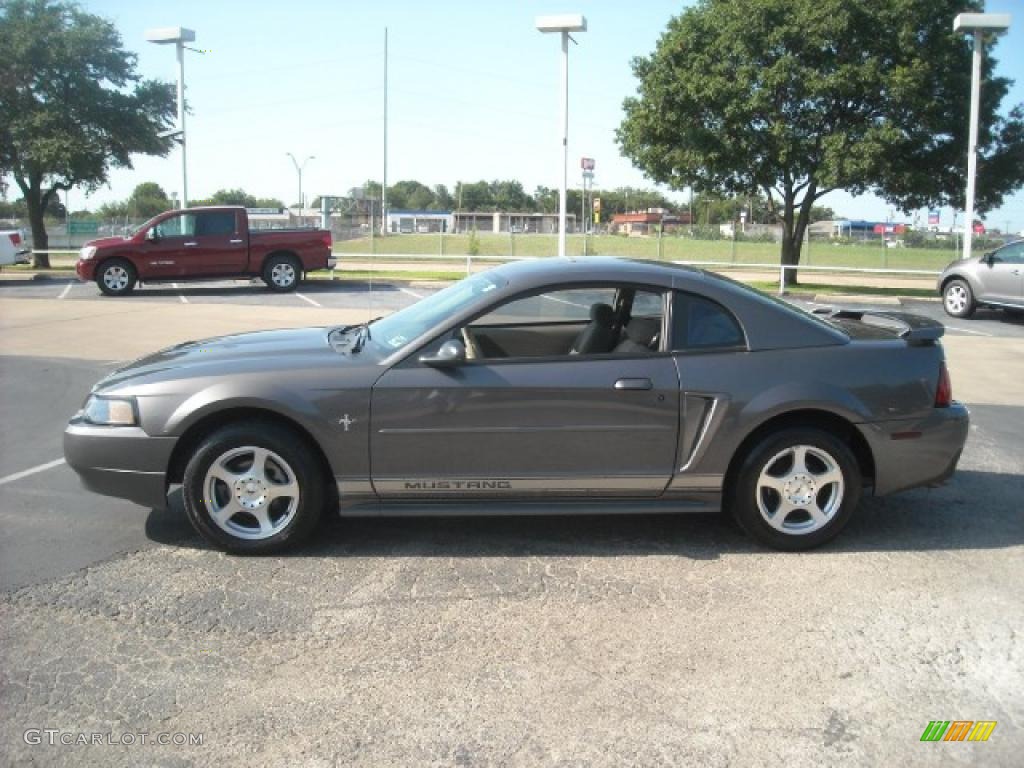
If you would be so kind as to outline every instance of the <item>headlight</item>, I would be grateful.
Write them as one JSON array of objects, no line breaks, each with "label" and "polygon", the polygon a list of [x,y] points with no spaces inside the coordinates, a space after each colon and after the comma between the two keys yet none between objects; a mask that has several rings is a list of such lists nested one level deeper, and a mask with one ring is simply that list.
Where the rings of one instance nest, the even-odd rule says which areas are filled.
[{"label": "headlight", "polygon": [[97,249],[95,246],[86,246],[81,248],[79,256],[80,260],[89,260],[93,258],[96,253]]},{"label": "headlight", "polygon": [[81,412],[84,421],[93,425],[116,426],[137,426],[137,406],[134,398],[106,397],[91,394]]}]

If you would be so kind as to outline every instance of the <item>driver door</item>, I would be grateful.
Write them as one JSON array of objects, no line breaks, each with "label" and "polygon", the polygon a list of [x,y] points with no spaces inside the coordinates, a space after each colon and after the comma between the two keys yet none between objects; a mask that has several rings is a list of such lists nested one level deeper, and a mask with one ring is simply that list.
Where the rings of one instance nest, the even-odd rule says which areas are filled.
[{"label": "driver door", "polygon": [[[468,331],[493,340],[506,354],[476,350],[478,356],[454,367],[437,368],[420,362],[418,352],[384,374],[373,387],[371,433],[372,480],[377,494],[387,500],[437,497],[522,499],[544,495],[607,497],[647,497],[659,495],[668,484],[673,470],[679,423],[679,381],[674,361],[660,348],[622,353],[569,354],[569,345],[587,323],[591,307],[565,290],[532,297],[531,309],[522,303],[501,307],[501,323],[470,324]],[[463,328],[455,328],[422,350],[429,353],[449,338],[463,338]],[[534,338],[536,355],[525,354],[522,345]]]}]

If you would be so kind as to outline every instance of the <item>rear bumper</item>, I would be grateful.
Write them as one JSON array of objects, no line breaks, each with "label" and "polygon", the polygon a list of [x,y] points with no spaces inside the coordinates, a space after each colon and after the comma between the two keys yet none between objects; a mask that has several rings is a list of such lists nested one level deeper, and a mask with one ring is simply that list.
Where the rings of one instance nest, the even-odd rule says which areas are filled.
[{"label": "rear bumper", "polygon": [[327,258],[327,269],[333,270],[337,267],[338,259],[335,257],[332,256]]},{"label": "rear bumper", "polygon": [[935,408],[924,418],[858,425],[871,448],[875,466],[875,495],[884,495],[916,487],[941,484],[950,478],[955,471],[967,437],[969,425],[969,413],[966,407],[958,402],[946,408]]},{"label": "rear bumper", "polygon": [[166,472],[176,438],[151,437],[138,427],[124,428],[97,427],[73,422],[66,429],[64,435],[64,453],[67,464],[76,472],[87,489],[100,494],[125,499],[149,508],[163,509],[166,505]]}]

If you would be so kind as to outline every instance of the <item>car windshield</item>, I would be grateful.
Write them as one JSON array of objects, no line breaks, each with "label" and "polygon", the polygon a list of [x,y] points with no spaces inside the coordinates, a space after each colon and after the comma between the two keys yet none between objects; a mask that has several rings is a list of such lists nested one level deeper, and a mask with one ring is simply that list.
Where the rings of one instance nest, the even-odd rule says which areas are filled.
[{"label": "car windshield", "polygon": [[473,304],[482,296],[504,285],[505,281],[493,274],[488,273],[468,277],[404,309],[374,322],[370,326],[372,340],[390,350],[401,349],[448,317],[454,316]]}]

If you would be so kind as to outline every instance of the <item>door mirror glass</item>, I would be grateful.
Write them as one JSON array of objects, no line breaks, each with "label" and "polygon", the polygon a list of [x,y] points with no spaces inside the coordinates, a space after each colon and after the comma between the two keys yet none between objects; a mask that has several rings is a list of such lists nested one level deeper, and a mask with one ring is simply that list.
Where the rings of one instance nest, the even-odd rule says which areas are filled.
[{"label": "door mirror glass", "polygon": [[424,355],[419,358],[420,363],[433,367],[441,368],[450,367],[456,367],[465,363],[467,358],[466,349],[463,342],[456,339],[452,339],[443,343],[434,355]]}]

